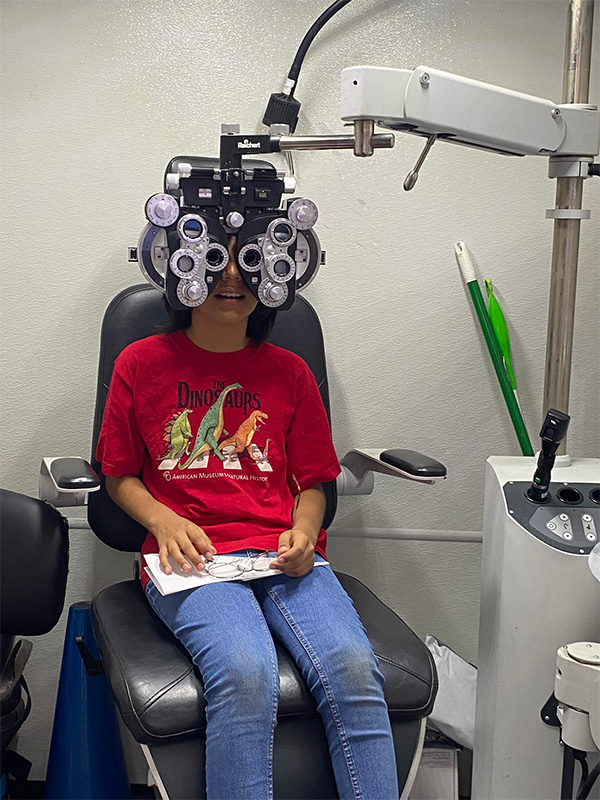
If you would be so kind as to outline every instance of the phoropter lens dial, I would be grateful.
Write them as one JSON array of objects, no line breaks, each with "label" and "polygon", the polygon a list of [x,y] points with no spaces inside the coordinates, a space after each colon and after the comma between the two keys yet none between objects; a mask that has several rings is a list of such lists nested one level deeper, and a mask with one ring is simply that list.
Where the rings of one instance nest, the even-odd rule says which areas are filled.
[{"label": "phoropter lens dial", "polygon": [[153,224],[159,227],[167,227],[173,224],[177,219],[179,215],[179,206],[177,200],[171,195],[162,193],[151,196],[145,205],[145,211],[147,219]]},{"label": "phoropter lens dial", "polygon": [[296,268],[295,261],[288,255],[283,253],[268,257],[266,261],[266,266],[267,272],[271,279],[277,283],[286,283],[294,277]]},{"label": "phoropter lens dial", "polygon": [[172,254],[170,261],[170,269],[174,274],[183,279],[187,279],[191,278],[197,274],[200,268],[201,264],[200,256],[193,250],[187,248],[183,248]]},{"label": "phoropter lens dial", "polygon": [[288,288],[285,284],[275,283],[268,279],[262,282],[258,289],[258,296],[260,301],[266,306],[272,308],[276,308],[282,305],[286,300],[288,296]]},{"label": "phoropter lens dial", "polygon": [[206,299],[208,295],[208,289],[206,283],[202,280],[197,278],[192,280],[181,280],[177,288],[177,295],[182,304],[188,307],[195,307],[203,303]]},{"label": "phoropter lens dial", "polygon": [[193,214],[185,214],[178,222],[177,229],[180,239],[191,244],[198,244],[203,239],[207,238],[207,226],[205,221],[199,215]]},{"label": "phoropter lens dial", "polygon": [[238,253],[238,263],[243,269],[249,272],[255,272],[261,269],[263,262],[263,256],[261,248],[256,244],[250,243],[243,246]]},{"label": "phoropter lens dial", "polygon": [[227,264],[229,258],[229,254],[226,248],[222,245],[218,243],[210,243],[207,248],[204,257],[206,268],[210,271],[219,271],[224,269]]},{"label": "phoropter lens dial", "polygon": [[290,221],[284,218],[279,218],[272,221],[267,228],[267,238],[278,247],[287,247],[295,241],[296,237],[296,231]]},{"label": "phoropter lens dial", "polygon": [[305,198],[298,198],[292,202],[288,208],[288,217],[294,227],[299,230],[306,230],[313,227],[317,221],[318,217],[318,211],[317,207],[312,201]]}]

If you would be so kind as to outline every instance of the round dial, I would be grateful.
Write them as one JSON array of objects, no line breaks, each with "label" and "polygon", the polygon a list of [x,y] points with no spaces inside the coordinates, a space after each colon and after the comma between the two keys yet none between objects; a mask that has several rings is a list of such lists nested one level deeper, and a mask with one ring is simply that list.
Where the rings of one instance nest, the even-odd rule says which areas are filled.
[{"label": "round dial", "polygon": [[146,216],[151,223],[160,227],[167,227],[173,224],[177,220],[179,213],[179,206],[177,200],[169,194],[156,194],[147,201],[145,209]]},{"label": "round dial", "polygon": [[296,229],[301,230],[305,230],[314,226],[318,218],[318,211],[317,207],[312,201],[305,198],[298,198],[291,203],[288,209],[288,217]]},{"label": "round dial", "polygon": [[290,221],[284,218],[279,218],[272,221],[267,228],[267,237],[277,248],[285,248],[292,244],[296,238],[296,230],[293,226]]},{"label": "round dial", "polygon": [[201,263],[199,255],[195,251],[185,248],[176,251],[171,257],[170,262],[170,269],[174,274],[183,279],[189,279],[196,275],[200,268]]},{"label": "round dial", "polygon": [[207,225],[203,218],[196,214],[186,214],[178,221],[177,230],[180,237],[185,242],[193,244],[197,244],[207,236]]},{"label": "round dial", "polygon": [[227,215],[226,220],[227,225],[234,229],[241,228],[245,221],[244,217],[240,212],[236,211],[232,211]]},{"label": "round dial", "polygon": [[177,295],[182,304],[188,307],[195,307],[203,303],[206,299],[208,295],[208,289],[204,280],[195,279],[191,280],[181,280],[177,288]]},{"label": "round dial", "polygon": [[243,269],[249,272],[254,272],[260,270],[263,264],[263,257],[261,248],[252,242],[243,246],[240,250],[238,256],[238,262]]},{"label": "round dial", "polygon": [[269,280],[265,280],[260,284],[258,291],[258,295],[261,302],[268,307],[275,308],[283,304],[288,296],[288,289],[285,284],[275,283]]},{"label": "round dial", "polygon": [[204,260],[206,268],[211,271],[219,271],[224,269],[228,262],[229,258],[229,254],[227,248],[220,244],[215,242],[212,242],[208,244],[205,254],[204,252]]},{"label": "round dial", "polygon": [[267,271],[272,280],[278,283],[286,283],[294,277],[296,268],[295,262],[288,254],[279,254],[268,257],[266,261],[266,265]]}]

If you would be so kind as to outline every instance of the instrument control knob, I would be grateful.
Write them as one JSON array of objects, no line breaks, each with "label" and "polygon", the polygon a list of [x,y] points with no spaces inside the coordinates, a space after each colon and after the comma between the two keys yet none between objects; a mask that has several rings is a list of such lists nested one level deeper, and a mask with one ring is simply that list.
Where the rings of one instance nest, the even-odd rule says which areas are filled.
[{"label": "instrument control knob", "polygon": [[282,299],[284,295],[284,291],[282,286],[277,284],[272,286],[268,290],[268,296],[273,300],[278,301]]},{"label": "instrument control knob", "polygon": [[288,209],[288,218],[295,228],[302,230],[306,230],[314,226],[318,218],[318,210],[316,205],[310,200],[303,198],[298,198],[291,203]]},{"label": "instrument control knob", "polygon": [[258,288],[258,297],[261,302],[268,307],[273,308],[277,308],[285,302],[288,296],[288,287],[284,284],[279,284],[270,280],[264,280]]},{"label": "instrument control knob", "polygon": [[186,287],[185,294],[189,299],[194,301],[198,299],[202,296],[202,290],[199,284],[193,283]]},{"label": "instrument control knob", "polygon": [[232,228],[236,229],[241,228],[245,221],[244,217],[240,212],[236,211],[232,211],[227,215],[226,220],[227,224]]},{"label": "instrument control knob", "polygon": [[208,295],[208,288],[205,282],[195,279],[196,280],[181,281],[177,288],[177,295],[182,304],[188,307],[196,307],[205,301]]},{"label": "instrument control knob", "polygon": [[149,221],[156,226],[166,228],[173,224],[177,219],[179,215],[179,206],[177,200],[172,196],[168,194],[155,194],[147,201],[145,209],[146,215]]}]

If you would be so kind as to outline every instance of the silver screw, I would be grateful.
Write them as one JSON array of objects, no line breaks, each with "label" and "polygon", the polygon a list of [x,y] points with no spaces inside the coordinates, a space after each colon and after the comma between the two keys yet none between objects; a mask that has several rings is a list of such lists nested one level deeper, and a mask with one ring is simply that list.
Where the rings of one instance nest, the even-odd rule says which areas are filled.
[{"label": "silver screw", "polygon": [[430,77],[429,73],[425,72],[423,73],[422,73],[419,79],[420,83],[423,87],[427,87],[429,85],[430,81]]},{"label": "silver screw", "polygon": [[552,117],[555,119],[559,118],[561,115],[561,110],[558,108],[553,108],[551,112]]}]

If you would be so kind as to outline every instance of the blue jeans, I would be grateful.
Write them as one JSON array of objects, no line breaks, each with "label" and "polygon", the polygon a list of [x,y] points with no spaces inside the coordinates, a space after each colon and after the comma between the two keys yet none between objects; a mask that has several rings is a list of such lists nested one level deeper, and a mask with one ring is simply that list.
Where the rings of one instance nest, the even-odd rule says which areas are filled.
[{"label": "blue jeans", "polygon": [[325,727],[339,798],[359,800],[390,800],[399,798],[392,736],[387,707],[383,695],[383,678],[368,638],[352,603],[329,566],[319,566],[300,579],[279,575],[246,582],[236,581],[212,584],[162,597],[151,580],[145,590],[152,608],[185,646],[202,675],[207,706],[206,753],[206,780],[208,800],[267,800],[273,797],[273,740],[279,695],[279,676],[273,638],[279,640],[294,659],[316,702]]}]

